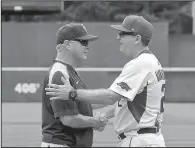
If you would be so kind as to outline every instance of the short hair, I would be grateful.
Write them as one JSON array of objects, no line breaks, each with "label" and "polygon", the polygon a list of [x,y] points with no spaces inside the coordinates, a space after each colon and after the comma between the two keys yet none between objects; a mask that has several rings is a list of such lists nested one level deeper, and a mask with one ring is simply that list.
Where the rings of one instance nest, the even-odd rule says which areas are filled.
[{"label": "short hair", "polygon": [[137,33],[132,33],[132,36],[140,35],[141,37],[141,42],[143,46],[148,46],[149,43],[151,39],[147,37]]},{"label": "short hair", "polygon": [[149,43],[151,39],[146,37],[142,35],[140,35],[141,37],[141,41],[143,46],[148,46]]}]

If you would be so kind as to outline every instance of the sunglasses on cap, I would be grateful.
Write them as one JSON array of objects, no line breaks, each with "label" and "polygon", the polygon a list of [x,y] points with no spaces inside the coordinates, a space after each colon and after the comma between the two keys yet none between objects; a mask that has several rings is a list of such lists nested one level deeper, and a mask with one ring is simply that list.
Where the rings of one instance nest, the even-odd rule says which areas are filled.
[{"label": "sunglasses on cap", "polygon": [[88,46],[89,42],[88,40],[84,40],[74,39],[76,41],[80,42],[82,46],[86,46],[84,47]]},{"label": "sunglasses on cap", "polygon": [[128,32],[120,31],[119,34],[119,36],[123,36],[128,35],[134,36],[139,35],[137,33],[133,32]]}]

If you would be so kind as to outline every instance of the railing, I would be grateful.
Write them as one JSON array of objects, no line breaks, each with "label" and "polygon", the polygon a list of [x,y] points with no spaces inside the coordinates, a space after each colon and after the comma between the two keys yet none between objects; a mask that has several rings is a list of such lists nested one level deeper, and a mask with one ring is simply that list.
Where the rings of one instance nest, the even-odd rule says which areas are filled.
[{"label": "railing", "polygon": [[[50,68],[48,67],[2,67],[2,71],[46,71]],[[106,67],[102,68],[102,67],[100,68],[89,67],[85,68],[76,68],[77,71],[86,72],[88,71],[93,72],[119,72],[123,69],[118,67],[112,68],[104,68]],[[195,72],[195,67],[165,67],[162,69],[166,72]]]}]

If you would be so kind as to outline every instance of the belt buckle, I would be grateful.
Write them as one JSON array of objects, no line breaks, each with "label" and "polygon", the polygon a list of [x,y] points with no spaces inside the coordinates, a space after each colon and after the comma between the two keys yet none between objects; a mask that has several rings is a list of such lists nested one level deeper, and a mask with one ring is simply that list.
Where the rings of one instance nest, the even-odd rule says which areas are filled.
[{"label": "belt buckle", "polygon": [[156,133],[158,133],[160,131],[159,128],[156,128]]},{"label": "belt buckle", "polygon": [[118,137],[121,141],[122,140],[126,138],[126,135],[123,133],[122,133],[118,135]]},{"label": "belt buckle", "polygon": [[118,138],[121,142],[122,139],[118,134]]}]

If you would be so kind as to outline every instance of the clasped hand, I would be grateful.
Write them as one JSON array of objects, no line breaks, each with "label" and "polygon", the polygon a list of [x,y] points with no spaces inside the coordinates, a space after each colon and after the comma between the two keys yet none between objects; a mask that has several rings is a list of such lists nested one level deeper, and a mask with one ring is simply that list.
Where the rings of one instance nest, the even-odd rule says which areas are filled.
[{"label": "clasped hand", "polygon": [[108,120],[104,114],[100,112],[95,112],[94,117],[96,119],[99,121],[99,125],[98,123],[96,128],[92,128],[95,130],[99,131],[100,132],[104,130],[106,125],[107,125],[108,121]]},{"label": "clasped hand", "polygon": [[[48,84],[48,88],[45,88],[46,92],[46,95],[50,95],[51,96],[50,100],[56,100],[60,99],[65,100],[69,100],[69,93],[73,88],[70,84],[68,80],[67,80],[62,77],[61,79],[64,85],[50,84]],[[95,120],[100,122],[97,122],[96,127],[92,128],[95,130],[99,131],[103,131],[108,122],[108,120],[104,114],[100,112],[96,112],[94,116],[94,118],[97,119]]]}]

